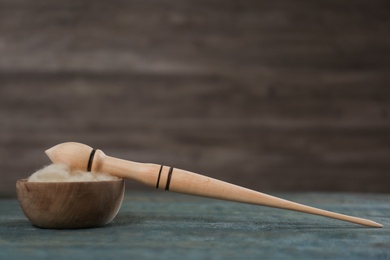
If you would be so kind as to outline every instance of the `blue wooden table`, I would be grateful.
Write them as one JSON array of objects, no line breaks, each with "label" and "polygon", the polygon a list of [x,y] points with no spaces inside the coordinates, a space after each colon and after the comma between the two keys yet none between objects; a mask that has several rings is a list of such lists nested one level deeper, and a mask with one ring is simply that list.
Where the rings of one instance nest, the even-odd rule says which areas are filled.
[{"label": "blue wooden table", "polygon": [[24,216],[16,199],[0,199],[0,259],[182,259],[298,259],[390,259],[390,195],[317,193],[273,194],[288,199],[333,211],[366,218],[385,224],[383,229],[369,228],[349,223],[311,215],[276,209],[194,197],[164,192],[137,193],[127,193],[120,211],[112,223],[100,228],[69,230],[51,230],[34,227]]}]

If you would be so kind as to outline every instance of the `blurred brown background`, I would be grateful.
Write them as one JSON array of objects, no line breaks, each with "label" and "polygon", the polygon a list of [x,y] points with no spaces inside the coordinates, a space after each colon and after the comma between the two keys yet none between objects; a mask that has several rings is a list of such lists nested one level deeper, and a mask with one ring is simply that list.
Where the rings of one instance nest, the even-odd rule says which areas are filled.
[{"label": "blurred brown background", "polygon": [[[186,169],[262,191],[327,191],[390,192],[390,1],[320,1],[225,1],[188,1],[166,0],[128,1],[98,1],[0,0],[0,196],[13,196],[16,179],[29,176],[33,171],[49,163],[43,150],[65,141],[79,141],[104,150],[107,154],[136,161],[161,163]],[[129,182],[128,189],[142,189],[142,185]]]}]

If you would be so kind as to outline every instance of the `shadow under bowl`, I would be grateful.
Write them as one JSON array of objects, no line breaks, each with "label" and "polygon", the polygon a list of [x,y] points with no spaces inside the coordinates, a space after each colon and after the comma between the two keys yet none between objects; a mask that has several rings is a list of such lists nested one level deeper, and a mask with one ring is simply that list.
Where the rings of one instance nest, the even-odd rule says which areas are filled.
[{"label": "shadow under bowl", "polygon": [[28,182],[27,179],[21,179],[16,182],[16,190],[19,203],[26,217],[36,226],[41,228],[64,229],[89,228],[102,226],[112,221],[118,213],[123,200],[125,188],[124,180],[122,179],[111,181],[83,182]]}]

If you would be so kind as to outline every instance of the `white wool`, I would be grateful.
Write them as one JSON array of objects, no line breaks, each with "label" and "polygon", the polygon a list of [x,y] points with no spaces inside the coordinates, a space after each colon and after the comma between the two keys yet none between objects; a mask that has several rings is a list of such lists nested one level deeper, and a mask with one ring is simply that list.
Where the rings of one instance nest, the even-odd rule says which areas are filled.
[{"label": "white wool", "polygon": [[118,180],[117,176],[113,176],[103,173],[96,173],[80,171],[81,170],[72,171],[68,165],[64,164],[51,164],[37,171],[31,175],[28,179],[29,182],[86,182],[101,181],[105,181]]}]

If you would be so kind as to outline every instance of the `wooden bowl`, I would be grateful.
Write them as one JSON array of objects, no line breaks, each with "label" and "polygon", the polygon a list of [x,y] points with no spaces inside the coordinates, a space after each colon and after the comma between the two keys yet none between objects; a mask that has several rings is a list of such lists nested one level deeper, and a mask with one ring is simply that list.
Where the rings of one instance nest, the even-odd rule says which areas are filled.
[{"label": "wooden bowl", "polygon": [[17,195],[21,208],[28,219],[36,226],[41,228],[64,229],[87,228],[102,226],[113,220],[120,208],[124,195],[125,187],[123,179],[112,181],[84,182],[29,182],[25,179],[19,179],[16,184]]}]

